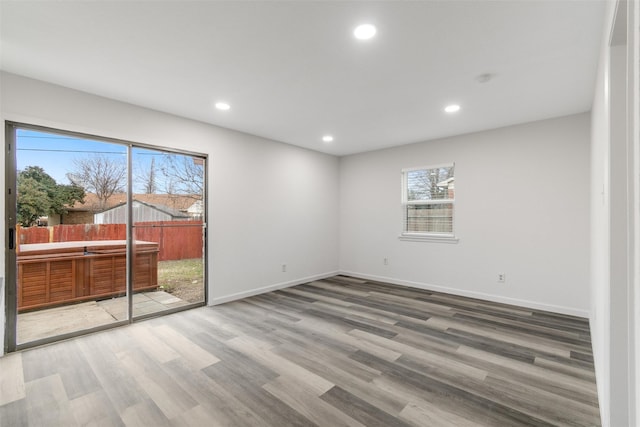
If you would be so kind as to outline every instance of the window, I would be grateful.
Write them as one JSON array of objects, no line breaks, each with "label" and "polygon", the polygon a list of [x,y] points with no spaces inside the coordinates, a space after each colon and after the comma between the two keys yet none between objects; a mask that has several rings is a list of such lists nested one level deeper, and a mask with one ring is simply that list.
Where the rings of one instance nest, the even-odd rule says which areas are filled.
[{"label": "window", "polygon": [[454,240],[454,221],[455,191],[454,164],[448,165],[406,169],[402,171],[402,195],[403,229],[401,238],[414,239],[443,239]]}]

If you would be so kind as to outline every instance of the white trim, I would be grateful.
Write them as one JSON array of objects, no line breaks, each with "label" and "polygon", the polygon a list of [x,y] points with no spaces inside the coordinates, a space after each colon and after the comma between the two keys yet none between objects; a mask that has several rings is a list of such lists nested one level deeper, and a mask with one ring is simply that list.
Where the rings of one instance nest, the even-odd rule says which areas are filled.
[{"label": "white trim", "polygon": [[419,170],[431,169],[435,169],[451,167],[455,167],[455,162],[450,162],[452,163],[435,164],[437,165],[421,166],[417,167],[403,168],[401,171],[403,174],[407,172]]},{"label": "white trim", "polygon": [[397,279],[389,277],[372,275],[349,271],[342,270],[338,270],[285,282],[278,283],[259,288],[211,299],[208,305],[213,306],[269,292],[315,281],[339,275],[343,275],[366,280],[372,280],[397,285],[445,293],[455,295],[480,299],[492,302],[502,303],[527,308],[547,311],[560,314],[569,315],[590,319],[590,312],[587,310],[581,310],[573,308],[542,303],[512,298],[491,294],[470,291],[430,284]]},{"label": "white trim", "polygon": [[587,310],[583,310],[567,307],[535,302],[496,295],[457,289],[453,288],[436,285],[396,279],[389,277],[364,274],[356,272],[340,270],[339,274],[367,280],[371,280],[415,288],[440,292],[455,295],[480,299],[488,301],[513,305],[521,307],[547,311],[560,314],[576,316],[589,319],[591,313]]},{"label": "white trim", "polygon": [[426,201],[422,200],[417,200],[407,201],[403,204],[404,206],[415,205],[427,205],[448,204],[455,204],[455,199],[452,199],[449,198],[445,199],[438,199]]},{"label": "white trim", "polygon": [[636,1],[629,4],[628,17],[629,21],[628,38],[628,85],[631,89],[628,96],[629,143],[632,148],[633,160],[629,171],[632,191],[631,197],[632,201],[632,225],[633,231],[631,268],[633,279],[631,283],[633,299],[631,303],[632,347],[631,392],[631,423],[636,425],[640,424],[640,93],[640,3]]},{"label": "white trim", "polygon": [[454,235],[442,234],[443,235],[435,234],[409,233],[401,233],[398,237],[399,240],[407,241],[426,242],[424,241],[431,242],[450,243],[455,244],[459,242],[459,238]]},{"label": "white trim", "polygon": [[265,293],[298,285],[308,283],[316,280],[320,280],[340,274],[339,271],[333,271],[325,273],[306,277],[285,282],[282,282],[250,290],[224,296],[214,298],[210,298],[208,305],[213,306]]},{"label": "white trim", "polygon": [[[606,424],[605,421],[609,419],[608,412],[609,405],[604,404],[608,399],[609,393],[606,389],[608,388],[608,383],[599,382],[599,378],[607,374],[605,372],[601,373],[600,370],[603,365],[603,371],[608,371],[609,362],[608,361],[608,354],[603,354],[603,359],[606,359],[606,362],[601,364],[600,363],[594,363],[594,370],[596,383],[596,390],[599,404],[601,425],[603,427],[608,426],[608,420]],[[593,313],[591,313],[589,320],[589,330],[591,333],[591,346],[592,354],[594,358],[594,362],[596,362],[598,356],[596,353],[596,344],[593,332],[597,327],[596,323],[597,323]]]}]

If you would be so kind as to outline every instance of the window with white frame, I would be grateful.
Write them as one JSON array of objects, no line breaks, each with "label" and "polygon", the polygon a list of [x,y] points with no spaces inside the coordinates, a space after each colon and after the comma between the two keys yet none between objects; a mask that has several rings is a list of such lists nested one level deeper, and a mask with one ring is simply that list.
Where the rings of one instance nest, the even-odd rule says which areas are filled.
[{"label": "window with white frame", "polygon": [[402,186],[403,236],[416,237],[454,237],[455,180],[454,175],[454,164],[406,169],[402,170]]}]

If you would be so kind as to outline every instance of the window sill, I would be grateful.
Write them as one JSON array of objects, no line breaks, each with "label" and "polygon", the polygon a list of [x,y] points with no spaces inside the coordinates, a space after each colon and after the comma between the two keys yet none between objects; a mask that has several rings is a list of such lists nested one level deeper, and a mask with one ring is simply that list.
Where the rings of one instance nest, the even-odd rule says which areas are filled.
[{"label": "window sill", "polygon": [[399,240],[408,241],[419,241],[430,242],[451,243],[455,244],[459,242],[459,239],[454,235],[442,235],[430,234],[408,233],[404,233],[399,236]]}]

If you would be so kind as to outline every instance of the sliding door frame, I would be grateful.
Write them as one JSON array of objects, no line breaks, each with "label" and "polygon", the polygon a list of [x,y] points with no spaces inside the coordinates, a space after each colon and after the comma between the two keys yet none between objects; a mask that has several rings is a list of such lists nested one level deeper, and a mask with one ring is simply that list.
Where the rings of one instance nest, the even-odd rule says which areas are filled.
[{"label": "sliding door frame", "polygon": [[[206,154],[128,141],[107,137],[31,124],[11,121],[5,121],[5,271],[5,325],[4,354],[117,327],[154,317],[161,316],[206,305],[208,301],[208,211],[207,206],[208,194],[208,158]],[[18,244],[16,232],[17,194],[17,178],[16,135],[18,129],[31,130],[115,144],[127,147],[127,208],[126,231],[127,250],[126,265],[127,320],[118,321],[108,324],[18,344],[17,339],[17,258],[16,249]],[[132,175],[132,155],[134,147],[201,158],[204,162],[203,191],[203,201],[204,211],[202,229],[203,227],[203,301],[139,316],[133,317],[133,248],[134,228],[132,210]]]},{"label": "sliding door frame", "polygon": [[17,332],[17,280],[17,264],[16,245],[18,244],[16,236],[16,221],[17,205],[16,194],[17,188],[16,145],[16,128],[9,122],[5,122],[5,129],[5,225],[6,229],[5,236],[5,281],[4,285],[5,313],[5,333],[4,354],[16,350]]}]

